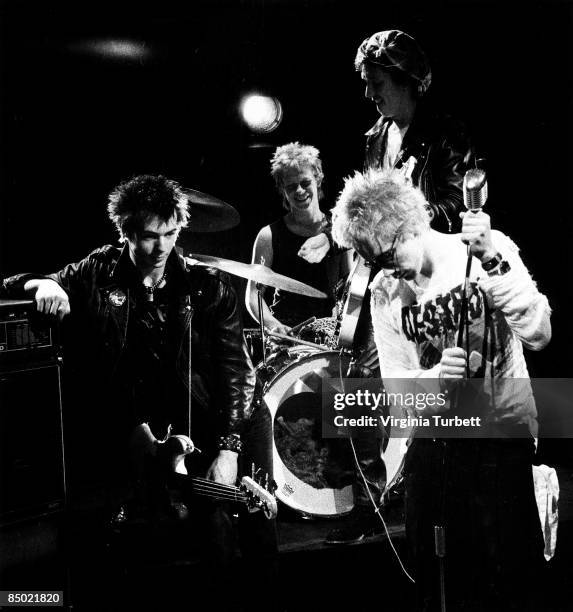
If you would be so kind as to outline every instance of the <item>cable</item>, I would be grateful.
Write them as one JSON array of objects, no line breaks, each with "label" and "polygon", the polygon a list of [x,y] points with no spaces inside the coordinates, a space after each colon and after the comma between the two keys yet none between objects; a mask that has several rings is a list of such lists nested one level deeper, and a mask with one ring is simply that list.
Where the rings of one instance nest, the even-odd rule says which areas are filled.
[{"label": "cable", "polygon": [[[404,574],[411,582],[415,584],[415,580],[408,572],[393,542],[386,523],[380,511],[380,507],[375,502],[370,489],[369,484],[360,466],[353,440],[351,436],[349,436],[349,440],[353,454],[355,464],[362,479],[367,493],[375,513],[383,525],[386,536],[392,550]],[[344,378],[342,375],[342,361],[343,349],[339,353],[339,375],[342,391],[345,392]],[[349,375],[352,363],[352,359],[347,372]]]},{"label": "cable", "polygon": [[390,546],[404,574],[411,582],[415,584],[415,580],[407,571],[396,548],[395,547],[385,521],[380,511],[380,507],[375,502],[370,491],[366,478],[359,464],[354,444],[352,438],[350,437],[350,442],[354,457],[355,463],[362,479],[371,502],[376,514],[380,520],[384,528]]}]

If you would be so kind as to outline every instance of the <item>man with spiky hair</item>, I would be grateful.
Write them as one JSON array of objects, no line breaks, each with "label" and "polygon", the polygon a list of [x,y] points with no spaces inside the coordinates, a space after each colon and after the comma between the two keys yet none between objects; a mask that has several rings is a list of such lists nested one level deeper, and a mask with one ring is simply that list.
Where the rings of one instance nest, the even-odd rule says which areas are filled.
[{"label": "man with spiky hair", "polygon": [[[129,468],[128,447],[136,445],[146,467],[158,459],[160,471],[168,466],[161,463],[160,441],[170,434],[188,436],[199,451],[185,458],[189,471],[224,485],[234,485],[237,479],[238,459],[243,447],[242,435],[250,413],[254,384],[254,372],[243,337],[239,303],[229,279],[218,271],[194,265],[174,249],[179,232],[190,220],[188,199],[178,183],[160,175],[140,175],[121,183],[109,196],[108,213],[118,232],[123,248],[107,245],[92,252],[84,259],[47,276],[20,274],[3,281],[6,297],[34,297],[38,311],[65,319],[65,378],[73,380],[77,402],[67,402],[66,425],[70,436],[69,457],[75,483],[86,479],[85,463],[75,469],[79,456],[97,456],[94,467],[116,507],[123,505],[119,518],[125,519],[135,506],[125,506],[125,481],[134,478]],[[202,530],[209,544],[211,559],[224,564],[228,562],[231,521],[222,505],[193,505],[192,515],[196,510],[211,527]],[[144,488],[145,504],[157,512],[181,518],[188,513],[185,505],[168,498],[166,486],[150,487],[149,483]],[[134,430],[147,436],[133,437]],[[135,475],[142,475],[141,465]]]},{"label": "man with spiky hair", "polygon": [[[462,184],[465,171],[474,164],[475,154],[466,128],[463,123],[443,113],[428,101],[428,93],[432,80],[432,71],[428,57],[415,39],[403,31],[392,29],[377,32],[365,38],[357,49],[353,65],[363,81],[365,97],[373,102],[379,115],[377,121],[366,134],[364,169],[396,169],[423,191],[432,228],[445,234],[460,230],[459,212],[463,209]],[[354,338],[354,351],[357,356],[357,370],[361,376],[378,376],[379,368],[369,316],[369,291],[367,289]],[[370,531],[367,518],[349,516],[345,527],[327,538],[333,543],[348,543],[362,537]],[[331,249],[332,240],[325,233],[309,238],[301,251],[303,256],[310,261],[320,261]]]},{"label": "man with spiky hair", "polygon": [[[319,151],[313,146],[293,142],[277,147],[271,161],[271,175],[282,198],[286,213],[279,219],[261,229],[254,243],[252,263],[258,264],[263,263],[278,273],[291,277],[326,293],[327,299],[311,298],[277,290],[273,292],[271,300],[263,302],[263,322],[268,329],[285,334],[289,333],[292,327],[314,316],[320,318],[332,316],[334,301],[334,288],[341,274],[339,258],[325,259],[319,262],[309,262],[302,258],[301,252],[309,236],[315,236],[330,224],[329,216],[320,209],[320,201],[323,196],[322,185],[324,177]],[[251,281],[247,287],[246,306],[257,321],[259,316],[255,284]]]},{"label": "man with spiky hair", "polygon": [[[550,310],[547,299],[538,289],[520,257],[518,249],[509,237],[491,229],[490,217],[482,211],[463,212],[461,234],[447,234],[431,229],[426,197],[395,171],[371,171],[348,178],[333,212],[333,236],[338,243],[355,248],[364,259],[380,270],[372,282],[371,315],[385,387],[390,393],[400,390],[403,378],[424,382],[424,389],[442,393],[448,400],[438,408],[424,407],[411,415],[432,418],[437,412],[447,417],[479,415],[481,427],[470,435],[462,428],[458,437],[443,437],[443,430],[424,436],[418,430],[408,449],[404,467],[406,528],[421,610],[438,610],[442,601],[451,610],[531,610],[532,594],[543,560],[543,541],[535,499],[531,466],[534,459],[537,413],[523,349],[541,350],[551,339]],[[439,579],[439,560],[445,549],[445,578]],[[439,587],[445,583],[445,603]]]}]

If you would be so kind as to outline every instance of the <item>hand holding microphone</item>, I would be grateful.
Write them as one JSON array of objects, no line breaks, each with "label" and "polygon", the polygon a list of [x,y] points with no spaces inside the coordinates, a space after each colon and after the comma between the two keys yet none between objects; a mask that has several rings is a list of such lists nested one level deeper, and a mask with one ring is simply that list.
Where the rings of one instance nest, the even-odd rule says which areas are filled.
[{"label": "hand holding microphone", "polygon": [[485,171],[476,168],[468,170],[464,178],[463,186],[464,204],[469,212],[459,213],[462,220],[461,238],[463,243],[469,245],[471,254],[482,261],[486,261],[494,257],[497,252],[493,244],[491,236],[491,225],[490,216],[481,211],[487,199],[488,191]]}]

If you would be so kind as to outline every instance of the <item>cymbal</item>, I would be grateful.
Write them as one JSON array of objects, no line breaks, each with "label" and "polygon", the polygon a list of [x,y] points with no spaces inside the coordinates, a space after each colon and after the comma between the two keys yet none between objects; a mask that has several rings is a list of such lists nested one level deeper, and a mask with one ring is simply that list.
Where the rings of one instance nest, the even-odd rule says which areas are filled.
[{"label": "cymbal", "polygon": [[204,233],[228,230],[239,224],[240,220],[240,216],[237,210],[229,204],[211,195],[192,189],[184,189],[185,194],[188,196],[191,214],[189,228],[185,228],[182,232]]},{"label": "cymbal", "polygon": [[193,254],[188,257],[196,260],[202,265],[215,268],[236,276],[259,283],[266,286],[305,296],[324,299],[328,295],[316,289],[299,281],[277,273],[267,266],[260,264],[249,264],[202,254]]}]

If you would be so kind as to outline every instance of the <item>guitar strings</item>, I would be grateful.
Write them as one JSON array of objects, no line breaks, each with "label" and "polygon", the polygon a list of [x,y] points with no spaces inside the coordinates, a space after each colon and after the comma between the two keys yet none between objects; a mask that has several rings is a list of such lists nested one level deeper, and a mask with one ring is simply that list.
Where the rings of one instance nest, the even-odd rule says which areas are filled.
[{"label": "guitar strings", "polygon": [[193,490],[193,493],[200,495],[206,495],[212,498],[220,500],[225,500],[241,502],[244,501],[246,502],[247,500],[246,496],[237,496],[228,494],[224,494],[214,493],[212,491],[200,490]]},{"label": "guitar strings", "polygon": [[204,485],[196,485],[191,488],[193,492],[207,492],[228,498],[239,498],[246,497],[245,493],[239,490],[235,491],[228,491],[216,487],[212,487]]},{"label": "guitar strings", "polygon": [[201,477],[191,477],[193,482],[209,485],[215,486],[221,488],[225,488],[231,490],[239,489],[234,485],[229,485],[221,483],[216,482],[207,478]]},{"label": "guitar strings", "polygon": [[220,499],[226,499],[242,501],[247,499],[247,495],[237,487],[233,485],[227,485],[219,483],[204,478],[200,478],[193,478],[192,491],[199,493],[215,495]]},{"label": "guitar strings", "polygon": [[[249,502],[249,495],[239,487],[215,482],[209,479],[201,477],[191,477],[191,492],[196,494],[209,496],[221,500],[226,500],[247,503]],[[264,501],[256,496],[259,501]]]},{"label": "guitar strings", "polygon": [[217,490],[222,491],[220,492],[236,495],[245,494],[240,488],[233,485],[225,485],[220,483],[216,483],[212,481],[205,479],[194,479],[193,484],[192,483],[193,488],[199,488]]},{"label": "guitar strings", "polygon": [[235,492],[224,491],[220,489],[216,489],[216,488],[199,485],[200,486],[192,487],[192,491],[195,492],[200,491],[205,492],[209,492],[229,498],[237,498],[246,497],[245,493],[239,491]]}]

